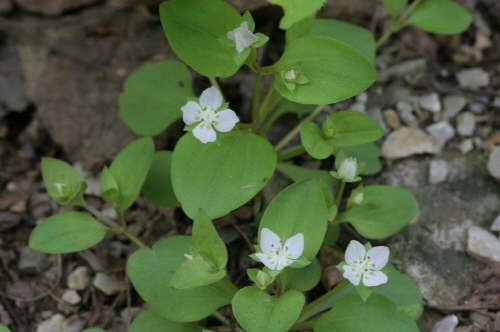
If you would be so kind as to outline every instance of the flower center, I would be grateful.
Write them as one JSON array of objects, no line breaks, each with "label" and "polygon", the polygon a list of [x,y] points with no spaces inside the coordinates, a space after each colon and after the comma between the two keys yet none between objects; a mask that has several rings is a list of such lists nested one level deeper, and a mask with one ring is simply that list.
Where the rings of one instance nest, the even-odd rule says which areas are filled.
[{"label": "flower center", "polygon": [[198,114],[195,119],[198,121],[201,121],[201,125],[200,123],[201,128],[211,129],[212,125],[217,125],[219,124],[217,120],[220,116],[216,111],[215,109],[204,106],[201,111],[198,111]]}]

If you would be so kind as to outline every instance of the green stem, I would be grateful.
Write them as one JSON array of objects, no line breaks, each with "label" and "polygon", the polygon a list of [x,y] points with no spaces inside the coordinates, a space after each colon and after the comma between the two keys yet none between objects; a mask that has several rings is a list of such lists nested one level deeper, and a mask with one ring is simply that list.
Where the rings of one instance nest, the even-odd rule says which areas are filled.
[{"label": "green stem", "polygon": [[338,207],[342,198],[345,189],[346,183],[347,182],[341,181],[340,187],[338,192],[335,204]]},{"label": "green stem", "polygon": [[254,83],[253,91],[252,110],[252,120],[254,121],[258,121],[259,119],[259,108],[260,98],[261,82],[262,78],[261,74],[257,72],[256,75]]},{"label": "green stem", "polygon": [[258,135],[262,136],[268,131],[271,126],[285,111],[285,109],[281,107],[276,107],[278,108],[273,108],[271,112],[266,116],[262,124],[258,128],[256,132]]},{"label": "green stem", "polygon": [[122,228],[125,230],[126,228],[126,222],[124,216],[124,212],[119,209],[116,209],[116,210],[118,217],[119,220]]},{"label": "green stem", "polygon": [[319,105],[305,118],[291,131],[275,146],[275,151],[279,151],[284,147],[299,133],[302,126],[304,124],[310,121],[316,117],[323,109],[326,105]]},{"label": "green stem", "polygon": [[[264,135],[264,134],[272,123],[268,121],[275,121],[269,118],[271,113],[274,108],[282,98],[281,94],[277,93],[274,87],[271,87],[267,93],[260,107],[254,120],[255,128],[256,132],[260,135]],[[265,126],[267,128],[261,128]]]},{"label": "green stem", "polygon": [[303,145],[297,145],[297,146],[290,148],[286,150],[279,154],[278,155],[278,161],[282,161],[290,159],[302,154],[306,152],[305,147],[304,149]]},{"label": "green stem", "polygon": [[129,231],[124,231],[123,234],[127,236],[131,241],[135,243],[138,247],[143,248],[148,248],[148,246],[146,245],[139,239],[134,235],[128,232]]}]

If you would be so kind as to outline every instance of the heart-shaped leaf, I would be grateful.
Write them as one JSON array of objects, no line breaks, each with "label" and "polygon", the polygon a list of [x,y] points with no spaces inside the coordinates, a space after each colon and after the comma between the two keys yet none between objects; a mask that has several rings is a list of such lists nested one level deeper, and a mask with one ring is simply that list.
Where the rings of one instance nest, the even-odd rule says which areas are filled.
[{"label": "heart-shaped leaf", "polygon": [[202,328],[192,323],[180,323],[171,321],[159,314],[152,308],[148,308],[142,312],[135,318],[130,327],[129,332],[201,332]]},{"label": "heart-shaped leaf", "polygon": [[287,279],[287,289],[293,289],[301,292],[305,292],[312,289],[317,285],[320,280],[321,276],[321,267],[317,258],[314,258],[310,264],[302,268],[298,269],[292,269],[289,273]]},{"label": "heart-shaped leaf", "polygon": [[284,30],[288,29],[295,23],[301,20],[306,17],[314,15],[321,7],[325,2],[325,0],[310,0],[306,1],[300,0],[269,0],[271,3],[282,6],[285,12],[284,16],[280,22],[280,28]]},{"label": "heart-shaped leaf", "polygon": [[160,151],[155,154],[150,169],[142,187],[142,191],[149,201],[157,205],[167,207],[179,207],[180,203],[177,199],[173,190],[171,175],[171,167],[172,151]]},{"label": "heart-shaped leaf", "polygon": [[324,159],[329,157],[333,152],[333,145],[325,140],[321,135],[319,127],[315,123],[311,122],[303,125],[300,130],[300,134],[302,143],[306,151],[312,156],[317,159]]}]

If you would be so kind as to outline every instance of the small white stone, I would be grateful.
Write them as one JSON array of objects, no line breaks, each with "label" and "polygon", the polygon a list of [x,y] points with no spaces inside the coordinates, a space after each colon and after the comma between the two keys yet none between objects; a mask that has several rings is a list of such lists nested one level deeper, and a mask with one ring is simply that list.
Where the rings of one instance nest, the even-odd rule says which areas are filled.
[{"label": "small white stone", "polygon": [[64,301],[72,305],[75,305],[81,302],[81,298],[79,294],[74,290],[68,289],[67,291],[66,289],[61,297]]},{"label": "small white stone", "polygon": [[124,289],[125,289],[125,285],[114,278],[108,275],[103,272],[98,272],[95,277],[93,281],[93,285],[107,295],[112,295],[116,294]]},{"label": "small white stone", "polygon": [[430,162],[429,169],[429,183],[434,185],[439,184],[445,181],[447,177],[449,171],[449,167],[446,161],[445,160],[435,159]]},{"label": "small white stone", "polygon": [[363,92],[361,93],[355,97],[356,102],[366,103],[365,104],[368,102],[368,94],[365,92]]},{"label": "small white stone", "polygon": [[41,322],[38,326],[36,330],[36,332],[48,332],[59,331],[63,329],[64,321],[64,317],[62,314],[58,313],[48,319]]},{"label": "small white stone", "polygon": [[108,207],[101,210],[101,213],[107,217],[113,220],[116,220],[118,216],[117,215],[116,209],[113,207]]},{"label": "small white stone", "polygon": [[465,139],[460,143],[459,148],[462,154],[466,154],[473,150],[474,149],[474,145],[472,139]]},{"label": "small white stone", "polygon": [[396,129],[400,127],[401,125],[401,123],[398,114],[395,110],[391,109],[387,109],[383,111],[383,116],[386,124],[392,129]]},{"label": "small white stone", "polygon": [[437,93],[432,93],[427,95],[421,96],[418,100],[419,104],[424,110],[436,113],[441,111],[441,103],[439,97]]},{"label": "small white stone", "polygon": [[480,114],[484,112],[486,110],[486,106],[483,103],[477,102],[473,103],[469,106],[470,111],[471,111],[476,114]]},{"label": "small white stone", "polygon": [[489,264],[490,263],[500,263],[500,242],[495,235],[484,229],[480,227],[476,226],[471,226],[468,230],[467,251],[470,255],[479,261]]},{"label": "small white stone", "polygon": [[366,114],[366,104],[362,102],[356,102],[352,104],[351,104],[349,108],[349,110],[356,111],[361,113]]},{"label": "small white stone", "polygon": [[70,289],[77,290],[82,290],[86,289],[89,284],[90,279],[89,274],[89,269],[85,266],[79,266],[68,275],[67,280],[67,285]]},{"label": "small white stone", "polygon": [[487,167],[488,171],[492,177],[493,177],[498,181],[500,181],[500,146],[497,146],[490,154],[488,161]]},{"label": "small white stone", "polygon": [[451,139],[455,136],[455,131],[454,127],[447,122],[445,121],[441,121],[436,123],[435,123],[427,127],[426,130],[428,132],[433,136],[445,141],[445,142],[450,140]]},{"label": "small white stone", "polygon": [[500,213],[495,219],[491,227],[489,228],[493,231],[495,231],[500,232]]},{"label": "small white stone", "polygon": [[450,118],[454,118],[457,114],[461,112],[467,103],[467,99],[462,96],[458,96],[451,95],[443,97],[443,101],[444,109],[447,113]]},{"label": "small white stone", "polygon": [[458,116],[457,119],[457,133],[463,136],[469,136],[473,135],[475,129],[476,119],[475,121],[475,116],[473,113],[469,112],[464,112]]},{"label": "small white stone", "polygon": [[465,69],[457,73],[456,76],[460,86],[465,88],[476,89],[483,87],[488,86],[490,82],[490,78],[488,72],[487,72],[481,68],[473,68],[469,69]]},{"label": "small white stone", "polygon": [[412,155],[426,153],[437,154],[441,152],[445,142],[428,134],[422,130],[415,128],[409,128],[403,126],[389,134],[383,144],[381,149],[383,157],[387,159],[395,159],[407,157]]},{"label": "small white stone", "polygon": [[418,127],[418,120],[413,113],[413,109],[412,105],[406,102],[401,101],[396,104],[396,109],[398,112],[403,122],[407,125],[411,127]]},{"label": "small white stone", "polygon": [[456,326],[458,325],[459,321],[456,315],[450,315],[445,317],[435,324],[431,332],[454,332]]}]

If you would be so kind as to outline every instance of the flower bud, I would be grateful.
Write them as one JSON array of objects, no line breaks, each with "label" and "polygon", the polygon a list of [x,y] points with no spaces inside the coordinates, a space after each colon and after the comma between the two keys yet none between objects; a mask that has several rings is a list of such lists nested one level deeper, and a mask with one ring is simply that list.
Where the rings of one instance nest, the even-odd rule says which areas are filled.
[{"label": "flower bud", "polygon": [[363,201],[364,197],[364,194],[362,193],[358,193],[358,195],[357,193],[355,197],[354,195],[353,202],[354,204],[361,205]]},{"label": "flower bud", "polygon": [[261,286],[266,286],[272,281],[272,277],[266,273],[262,271],[259,270],[257,273],[257,280]]},{"label": "flower bud", "polygon": [[292,69],[293,70],[286,71],[283,75],[283,77],[285,81],[290,83],[295,81],[296,77],[297,79],[298,72]]},{"label": "flower bud", "polygon": [[357,167],[357,163],[356,158],[348,158],[344,160],[343,160],[339,168],[338,173],[339,177],[340,177],[345,180],[352,180],[356,177]]}]

